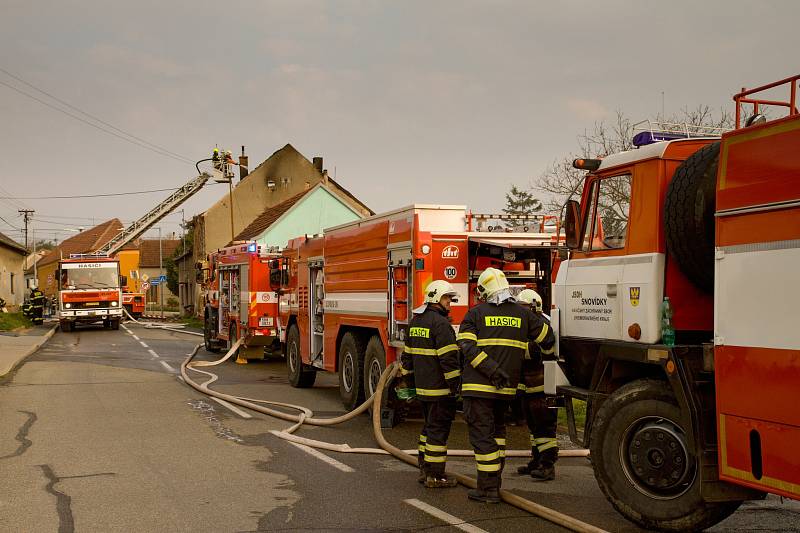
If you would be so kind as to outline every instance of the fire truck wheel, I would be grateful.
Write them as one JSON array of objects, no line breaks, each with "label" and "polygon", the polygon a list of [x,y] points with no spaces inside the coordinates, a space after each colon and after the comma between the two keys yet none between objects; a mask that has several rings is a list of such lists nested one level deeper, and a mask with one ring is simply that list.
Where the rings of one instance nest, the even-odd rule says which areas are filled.
[{"label": "fire truck wheel", "polygon": [[61,331],[67,333],[67,332],[71,332],[73,328],[71,322],[67,321],[61,321],[60,324]]},{"label": "fire truck wheel", "polygon": [[351,332],[346,332],[342,338],[338,351],[339,385],[340,397],[345,408],[350,411],[360,404],[364,400],[363,389],[362,370],[365,352],[363,341],[359,336]]},{"label": "fire truck wheel", "polygon": [[[365,399],[370,397],[375,391],[381,376],[386,367],[386,357],[383,343],[378,335],[373,335],[368,342],[365,353],[364,368],[364,383],[365,389],[364,393]],[[389,394],[384,394],[382,400],[382,407],[388,406],[389,401]]]},{"label": "fire truck wheel", "polygon": [[305,388],[312,387],[315,381],[316,376],[316,372],[308,369],[302,362],[300,354],[300,335],[297,327],[292,325],[287,333],[286,342],[286,362],[287,366],[289,383],[294,387],[299,388]]},{"label": "fire truck wheel", "polygon": [[715,211],[715,193],[720,144],[716,142],[705,146],[687,158],[676,170],[666,192],[664,207],[664,221],[667,249],[688,279],[699,288],[709,293],[713,292],[714,272]]},{"label": "fire truck wheel", "polygon": [[113,330],[119,330],[120,324],[120,320],[118,319],[114,319],[110,321],[110,329]]},{"label": "fire truck wheel", "polygon": [[733,513],[741,502],[708,503],[702,499],[696,458],[688,446],[679,407],[667,384],[657,380],[638,380],[619,387],[602,405],[595,419],[591,437],[591,455],[595,476],[602,491],[615,508],[629,520],[646,529],[664,531],[699,531],[717,523]]}]

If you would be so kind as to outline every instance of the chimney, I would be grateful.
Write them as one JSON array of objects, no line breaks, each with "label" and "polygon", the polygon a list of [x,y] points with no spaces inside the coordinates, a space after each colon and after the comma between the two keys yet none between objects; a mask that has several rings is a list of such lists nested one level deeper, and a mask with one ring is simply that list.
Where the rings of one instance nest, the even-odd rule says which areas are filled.
[{"label": "chimney", "polygon": [[248,156],[245,155],[245,147],[243,144],[242,148],[242,152],[239,158],[239,165],[240,181],[244,179],[249,173],[249,167]]},{"label": "chimney", "polygon": [[314,157],[313,160],[313,164],[315,168],[316,168],[318,172],[322,173],[323,169],[323,158],[321,157]]}]

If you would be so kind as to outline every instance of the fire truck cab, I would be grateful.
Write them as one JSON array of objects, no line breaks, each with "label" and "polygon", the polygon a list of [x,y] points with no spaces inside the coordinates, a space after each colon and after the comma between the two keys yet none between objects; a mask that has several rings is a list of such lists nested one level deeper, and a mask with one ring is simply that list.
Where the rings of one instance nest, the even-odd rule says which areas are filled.
[{"label": "fire truck cab", "polygon": [[[800,141],[800,119],[795,102],[798,76],[736,95],[738,128],[715,138],[696,138],[671,132],[649,132],[639,148],[597,160],[576,160],[575,167],[588,170],[580,203],[570,200],[566,206],[565,232],[571,258],[561,264],[554,286],[553,325],[558,334],[560,365],[570,383],[561,382],[556,391],[565,396],[572,440],[591,448],[592,463],[600,488],[619,512],[643,528],[665,531],[700,530],[715,524],[734,512],[743,500],[763,498],[765,491],[796,499],[800,497],[800,420],[794,407],[800,382],[800,333],[795,303],[800,297],[797,271],[800,255],[800,165],[795,158]],[[760,101],[751,94],[787,83],[792,85],[788,117],[769,121],[759,114],[759,104],[782,105],[774,100]],[[586,419],[582,435],[577,432],[571,407],[573,399],[587,401]],[[739,110],[744,103],[754,104],[754,113],[745,125],[740,124]],[[546,375],[546,384],[558,384],[556,377]]]},{"label": "fire truck cab", "polygon": [[266,251],[255,242],[236,242],[230,246],[209,254],[208,261],[200,267],[205,305],[204,316],[204,337],[206,350],[217,352],[224,348],[229,349],[241,337],[245,340],[238,353],[238,360],[264,359],[265,350],[277,344],[277,329],[278,303],[277,294],[270,288],[269,277],[270,261],[278,257],[278,253]]},{"label": "fire truck cab", "polygon": [[558,233],[555,225],[549,233],[540,216],[533,232],[473,231],[475,225],[487,218],[470,214],[463,206],[414,205],[328,229],[324,235],[292,239],[285,249],[279,271],[272,271],[273,288],[280,292],[280,337],[285,349],[289,379],[294,387],[307,387],[313,385],[317,371],[338,372],[341,399],[347,409],[353,408],[374,392],[381,373],[398,356],[406,338],[413,309],[422,304],[424,288],[434,279],[444,279],[453,284],[461,299],[452,305],[451,316],[455,330],[470,306],[475,304],[475,287],[478,275],[489,265],[504,270],[515,290],[535,286],[549,307],[553,265],[557,263]]},{"label": "fire truck cab", "polygon": [[57,315],[62,332],[72,331],[77,324],[88,324],[102,322],[104,327],[117,330],[122,316],[119,261],[103,256],[72,255],[69,259],[60,260],[56,274],[58,282],[58,306]]}]

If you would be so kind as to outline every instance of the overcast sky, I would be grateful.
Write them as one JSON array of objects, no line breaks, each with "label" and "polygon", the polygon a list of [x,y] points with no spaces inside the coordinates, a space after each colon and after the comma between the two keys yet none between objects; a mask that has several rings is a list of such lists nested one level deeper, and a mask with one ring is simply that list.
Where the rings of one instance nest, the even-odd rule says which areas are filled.
[{"label": "overcast sky", "polygon": [[[172,2],[168,0],[124,2],[4,0],[0,24],[0,68],[126,132],[193,161],[207,156],[216,143],[237,153],[245,144],[253,167],[289,141],[309,158],[321,155],[330,174],[377,212],[415,203],[465,204],[480,212],[500,210],[510,184],[526,186],[553,160],[575,150],[577,136],[618,109],[635,120],[649,118],[661,111],[663,90],[666,114],[701,104],[732,109],[731,95],[743,86],[751,87],[798,73],[796,28],[800,2],[672,1],[511,2],[499,1],[284,1]],[[0,196],[80,195],[178,187],[195,174],[194,164],[154,153],[56,111],[0,83]],[[36,209],[38,236],[66,238],[71,230],[115,217],[127,222],[138,218],[164,197],[166,193],[87,200],[0,200],[0,217],[17,228],[22,225],[17,208]],[[186,219],[210,206],[228,188],[216,184],[184,204]],[[1,72],[0,81],[93,122]],[[164,233],[178,231],[179,213],[161,223]],[[0,220],[0,231],[20,240],[20,233]]]}]

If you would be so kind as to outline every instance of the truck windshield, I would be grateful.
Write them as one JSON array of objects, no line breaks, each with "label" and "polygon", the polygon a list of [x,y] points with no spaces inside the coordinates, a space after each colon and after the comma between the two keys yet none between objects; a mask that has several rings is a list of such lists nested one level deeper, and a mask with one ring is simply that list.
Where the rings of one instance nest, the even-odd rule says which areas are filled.
[{"label": "truck windshield", "polygon": [[61,269],[60,289],[119,289],[119,278],[116,268],[69,268],[71,269]]}]

